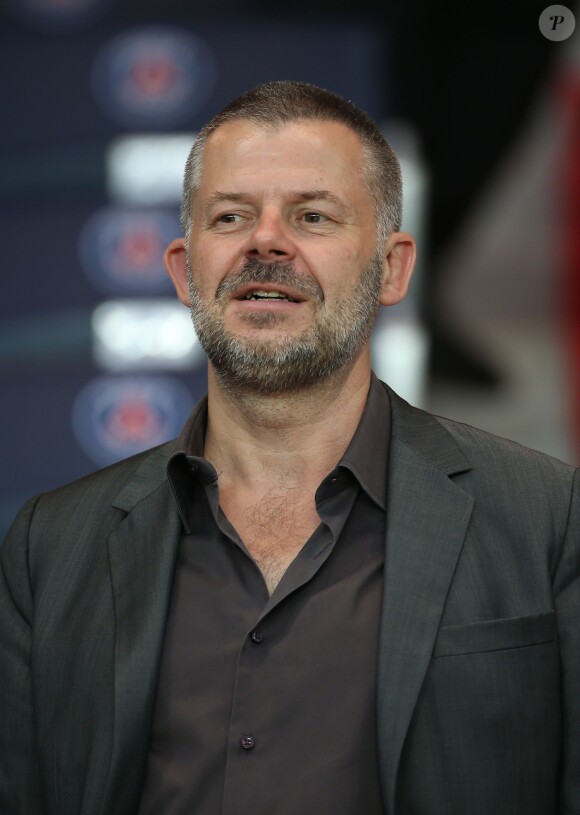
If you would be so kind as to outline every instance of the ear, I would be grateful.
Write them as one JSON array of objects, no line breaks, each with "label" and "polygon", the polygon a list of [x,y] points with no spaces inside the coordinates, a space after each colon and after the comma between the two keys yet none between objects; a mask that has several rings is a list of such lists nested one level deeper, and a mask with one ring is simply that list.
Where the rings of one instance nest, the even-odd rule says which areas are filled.
[{"label": "ear", "polygon": [[188,306],[190,305],[188,276],[187,270],[185,240],[184,238],[179,238],[171,242],[164,253],[164,261],[165,267],[174,285],[177,294],[182,303]]},{"label": "ear", "polygon": [[380,298],[381,305],[390,306],[401,302],[406,295],[416,259],[416,247],[414,239],[409,233],[401,232],[394,232],[389,237],[385,245],[385,249],[383,283]]}]

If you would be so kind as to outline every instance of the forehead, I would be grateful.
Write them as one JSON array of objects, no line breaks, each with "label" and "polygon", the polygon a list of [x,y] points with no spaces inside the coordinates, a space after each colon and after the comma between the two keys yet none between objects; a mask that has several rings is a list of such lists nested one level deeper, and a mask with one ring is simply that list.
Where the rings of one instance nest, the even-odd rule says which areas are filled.
[{"label": "forehead", "polygon": [[274,127],[264,126],[243,119],[229,122],[219,127],[209,138],[205,146],[199,192],[202,198],[216,189],[235,189],[239,187],[280,189],[295,188],[297,183],[306,188],[322,188],[345,193],[361,194],[364,190],[363,169],[363,148],[359,136],[342,123],[314,120],[301,120]]}]

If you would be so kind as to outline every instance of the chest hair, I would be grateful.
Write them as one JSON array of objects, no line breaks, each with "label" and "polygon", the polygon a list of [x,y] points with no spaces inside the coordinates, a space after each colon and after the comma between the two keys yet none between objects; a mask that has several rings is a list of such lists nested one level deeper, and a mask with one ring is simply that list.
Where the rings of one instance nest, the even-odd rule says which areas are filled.
[{"label": "chest hair", "polygon": [[241,496],[236,499],[230,498],[222,508],[259,568],[271,594],[288,567],[319,525],[320,521],[316,508],[313,493],[298,486],[285,486],[277,484],[270,487],[257,501],[254,494],[247,502]]}]

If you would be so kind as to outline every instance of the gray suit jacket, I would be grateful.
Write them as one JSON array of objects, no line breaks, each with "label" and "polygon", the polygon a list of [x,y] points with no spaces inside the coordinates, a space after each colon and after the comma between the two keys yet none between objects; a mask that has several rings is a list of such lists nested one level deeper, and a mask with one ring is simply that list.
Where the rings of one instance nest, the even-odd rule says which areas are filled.
[{"label": "gray suit jacket", "polygon": [[[392,410],[385,573],[378,678],[377,720],[385,811],[390,815],[576,815],[580,810],[580,503],[572,467],[474,429],[415,410],[390,391]],[[146,762],[157,674],[181,523],[164,472],[171,444],[135,457],[31,501],[20,513],[0,553],[0,812],[5,815],[131,815],[137,809]]]}]

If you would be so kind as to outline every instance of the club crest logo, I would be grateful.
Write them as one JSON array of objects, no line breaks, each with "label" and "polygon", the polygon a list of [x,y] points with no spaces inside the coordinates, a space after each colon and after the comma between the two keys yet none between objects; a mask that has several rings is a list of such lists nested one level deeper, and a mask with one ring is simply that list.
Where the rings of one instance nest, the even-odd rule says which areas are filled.
[{"label": "club crest logo", "polygon": [[96,212],[86,223],[79,237],[79,255],[82,268],[96,289],[106,294],[120,295],[135,294],[158,294],[172,291],[171,283],[164,269],[163,253],[170,241],[181,234],[177,213],[160,210],[142,210],[111,207]]},{"label": "club crest logo", "polygon": [[102,376],[88,383],[76,398],[72,413],[73,432],[81,448],[89,458],[99,466],[105,466],[164,442],[178,435],[193,405],[192,396],[179,380],[166,376],[126,376],[122,377]]},{"label": "club crest logo", "polygon": [[191,122],[192,117],[205,103],[214,89],[216,76],[216,63],[207,43],[183,29],[164,27],[147,27],[129,31],[110,40],[98,54],[93,67],[93,85],[96,98],[107,115],[123,126],[131,128],[169,128]]}]

